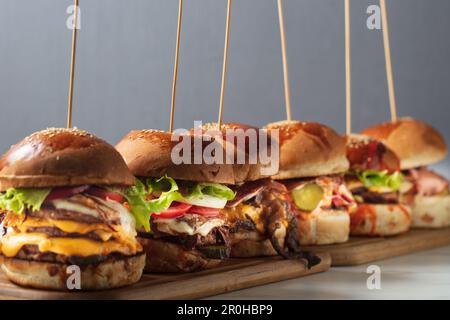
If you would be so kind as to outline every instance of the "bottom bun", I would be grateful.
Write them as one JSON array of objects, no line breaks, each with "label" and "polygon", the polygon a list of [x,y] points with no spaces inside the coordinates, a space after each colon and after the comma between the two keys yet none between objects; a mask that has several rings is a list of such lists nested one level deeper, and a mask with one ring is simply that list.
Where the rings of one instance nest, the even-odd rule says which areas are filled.
[{"label": "bottom bun", "polygon": [[268,239],[262,240],[242,239],[233,243],[231,251],[231,257],[239,258],[261,257],[266,256],[274,256],[278,254],[274,248],[270,240]]},{"label": "bottom bun", "polygon": [[301,245],[322,245],[338,243],[342,243],[348,241],[350,228],[350,218],[348,213],[344,210],[322,210],[322,211],[311,213],[301,213],[298,218],[297,224],[299,239]]},{"label": "bottom bun", "polygon": [[446,227],[450,226],[450,195],[445,195],[441,196],[415,196],[413,205],[412,206],[412,227],[417,228],[439,228]]},{"label": "bottom bun", "polygon": [[205,255],[197,250],[185,250],[182,246],[169,242],[148,238],[138,237],[138,241],[143,245],[143,249],[147,256],[144,272],[149,273],[171,273],[190,272],[213,268],[221,264],[224,260],[206,258]]},{"label": "bottom bun", "polygon": [[390,236],[403,233],[409,230],[412,222],[411,209],[405,205],[397,204],[359,204],[357,209],[350,214],[351,220],[350,234],[360,236]]},{"label": "bottom bun", "polygon": [[[67,270],[71,265],[56,263],[43,262],[10,258],[0,255],[1,267],[9,280],[21,286],[53,290],[69,290],[68,284],[77,283],[72,281],[71,276],[74,273]],[[118,259],[113,259],[97,264],[89,265],[80,267],[81,273],[81,277],[80,290],[102,290],[126,286],[138,282],[141,278],[145,262],[145,254],[140,254],[135,256]]]}]

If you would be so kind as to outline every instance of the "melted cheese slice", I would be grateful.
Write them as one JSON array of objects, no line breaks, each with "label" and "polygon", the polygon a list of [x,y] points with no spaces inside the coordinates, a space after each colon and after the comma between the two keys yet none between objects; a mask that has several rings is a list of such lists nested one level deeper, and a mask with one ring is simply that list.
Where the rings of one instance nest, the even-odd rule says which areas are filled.
[{"label": "melted cheese slice", "polygon": [[200,225],[201,226],[194,227],[183,221],[178,221],[174,219],[159,218],[154,220],[154,222],[157,226],[158,231],[173,235],[185,234],[190,235],[199,234],[202,236],[206,236],[210,233],[213,228],[223,225],[224,221],[221,219],[211,219]]},{"label": "melted cheese slice", "polygon": [[[58,254],[88,256],[94,254],[103,254],[102,249],[98,246],[104,246],[105,254],[113,252],[117,252],[125,254],[134,254],[138,251],[142,250],[134,235],[135,231],[130,233],[129,231],[118,225],[110,226],[103,224],[89,224],[66,220],[41,219],[28,217],[24,220],[16,214],[11,214],[6,217],[4,222],[9,231],[1,238],[1,250],[5,255],[12,254],[16,255],[25,244],[38,245],[40,253],[48,251]],[[75,238],[49,237],[48,235],[40,233],[27,233],[31,227],[46,227],[57,228],[62,231],[68,233],[72,233],[85,234],[91,232],[95,232],[103,242],[96,241],[84,238]],[[15,228],[20,233],[14,233]],[[115,240],[111,241],[112,237]]]},{"label": "melted cheese slice", "polygon": [[37,245],[40,252],[51,252],[58,254],[69,256],[80,256],[84,257],[94,255],[107,255],[115,252],[127,255],[135,254],[139,246],[136,242],[136,245],[125,244],[115,241],[99,242],[87,239],[79,238],[49,238],[46,234],[36,233],[7,233],[1,240],[1,246],[2,252],[6,257],[15,257],[22,247],[26,245]]},{"label": "melted cheese slice", "polygon": [[28,229],[34,227],[55,227],[66,233],[77,233],[84,234],[98,230],[102,230],[108,232],[114,232],[104,224],[91,224],[83,223],[67,220],[39,219],[28,217],[24,222],[16,227],[22,232],[27,232]]},{"label": "melted cheese slice", "polygon": [[261,220],[262,209],[260,208],[245,204],[240,204],[234,208],[226,207],[223,211],[226,216],[228,221],[233,224],[238,220],[242,220],[251,219],[255,223],[257,230],[263,233],[264,231],[264,226]]}]

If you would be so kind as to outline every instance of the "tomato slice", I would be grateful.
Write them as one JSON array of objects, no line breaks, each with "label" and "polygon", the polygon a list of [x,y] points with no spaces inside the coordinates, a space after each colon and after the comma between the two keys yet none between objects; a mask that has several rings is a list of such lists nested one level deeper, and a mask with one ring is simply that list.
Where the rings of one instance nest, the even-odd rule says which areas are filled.
[{"label": "tomato slice", "polygon": [[214,208],[205,207],[199,206],[193,206],[189,209],[189,213],[197,214],[205,216],[216,216],[220,214],[220,209]]},{"label": "tomato slice", "polygon": [[192,206],[188,204],[177,202],[173,202],[171,206],[167,209],[164,211],[160,213],[156,213],[152,214],[153,219],[154,218],[174,218],[182,215],[188,211]]},{"label": "tomato slice", "polygon": [[54,188],[49,194],[46,199],[47,200],[53,200],[71,197],[72,196],[83,192],[90,188],[87,184],[82,186],[72,187],[64,187]]},{"label": "tomato slice", "polygon": [[90,188],[86,190],[86,193],[103,199],[106,200],[112,200],[121,203],[125,202],[125,198],[122,194],[108,190],[97,187],[90,187]]}]

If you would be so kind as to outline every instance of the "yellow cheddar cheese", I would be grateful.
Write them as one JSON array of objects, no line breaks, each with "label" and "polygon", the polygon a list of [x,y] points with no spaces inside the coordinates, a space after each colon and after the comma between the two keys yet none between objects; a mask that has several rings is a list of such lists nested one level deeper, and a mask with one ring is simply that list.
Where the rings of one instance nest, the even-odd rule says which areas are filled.
[{"label": "yellow cheddar cheese", "polygon": [[126,255],[133,255],[141,248],[137,242],[134,246],[129,243],[125,244],[115,241],[100,242],[83,238],[52,238],[45,234],[37,233],[22,233],[8,232],[1,240],[1,245],[2,253],[8,257],[13,257],[26,245],[37,245],[40,252],[49,252],[69,256],[80,256],[84,257],[94,255],[107,255],[113,253],[120,253]]}]

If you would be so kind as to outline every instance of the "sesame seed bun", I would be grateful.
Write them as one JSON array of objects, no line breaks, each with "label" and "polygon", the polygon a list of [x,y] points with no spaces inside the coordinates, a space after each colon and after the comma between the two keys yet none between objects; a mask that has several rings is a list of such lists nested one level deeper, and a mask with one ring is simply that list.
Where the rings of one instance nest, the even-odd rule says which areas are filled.
[{"label": "sesame seed bun", "polygon": [[[213,136],[205,140],[202,140],[203,130],[199,136],[192,131],[185,135],[190,138],[191,155],[186,156],[189,163],[185,163],[175,164],[172,158],[172,152],[176,152],[174,148],[181,142],[181,138],[167,132],[155,130],[135,130],[128,133],[115,147],[123,157],[130,170],[135,176],[142,177],[159,177],[167,175],[175,179],[202,182],[209,182],[229,184],[236,184],[247,181],[252,181],[262,178],[259,162],[255,164],[250,164],[247,160],[243,163],[239,164],[235,163],[231,164],[226,162],[226,150],[234,150],[234,156],[238,150],[234,146],[234,142],[229,142],[225,139],[220,142],[224,157],[219,159],[221,163],[207,163],[202,156],[199,162],[195,163],[194,152],[200,147],[201,154],[216,141]],[[199,145],[196,145],[195,139],[198,139]]]},{"label": "sesame seed bun", "polygon": [[10,148],[0,160],[0,191],[4,191],[10,188],[40,188],[89,184],[118,185],[128,186],[134,184],[134,178],[120,155],[111,145],[89,133],[78,129],[52,128],[32,134]]}]

